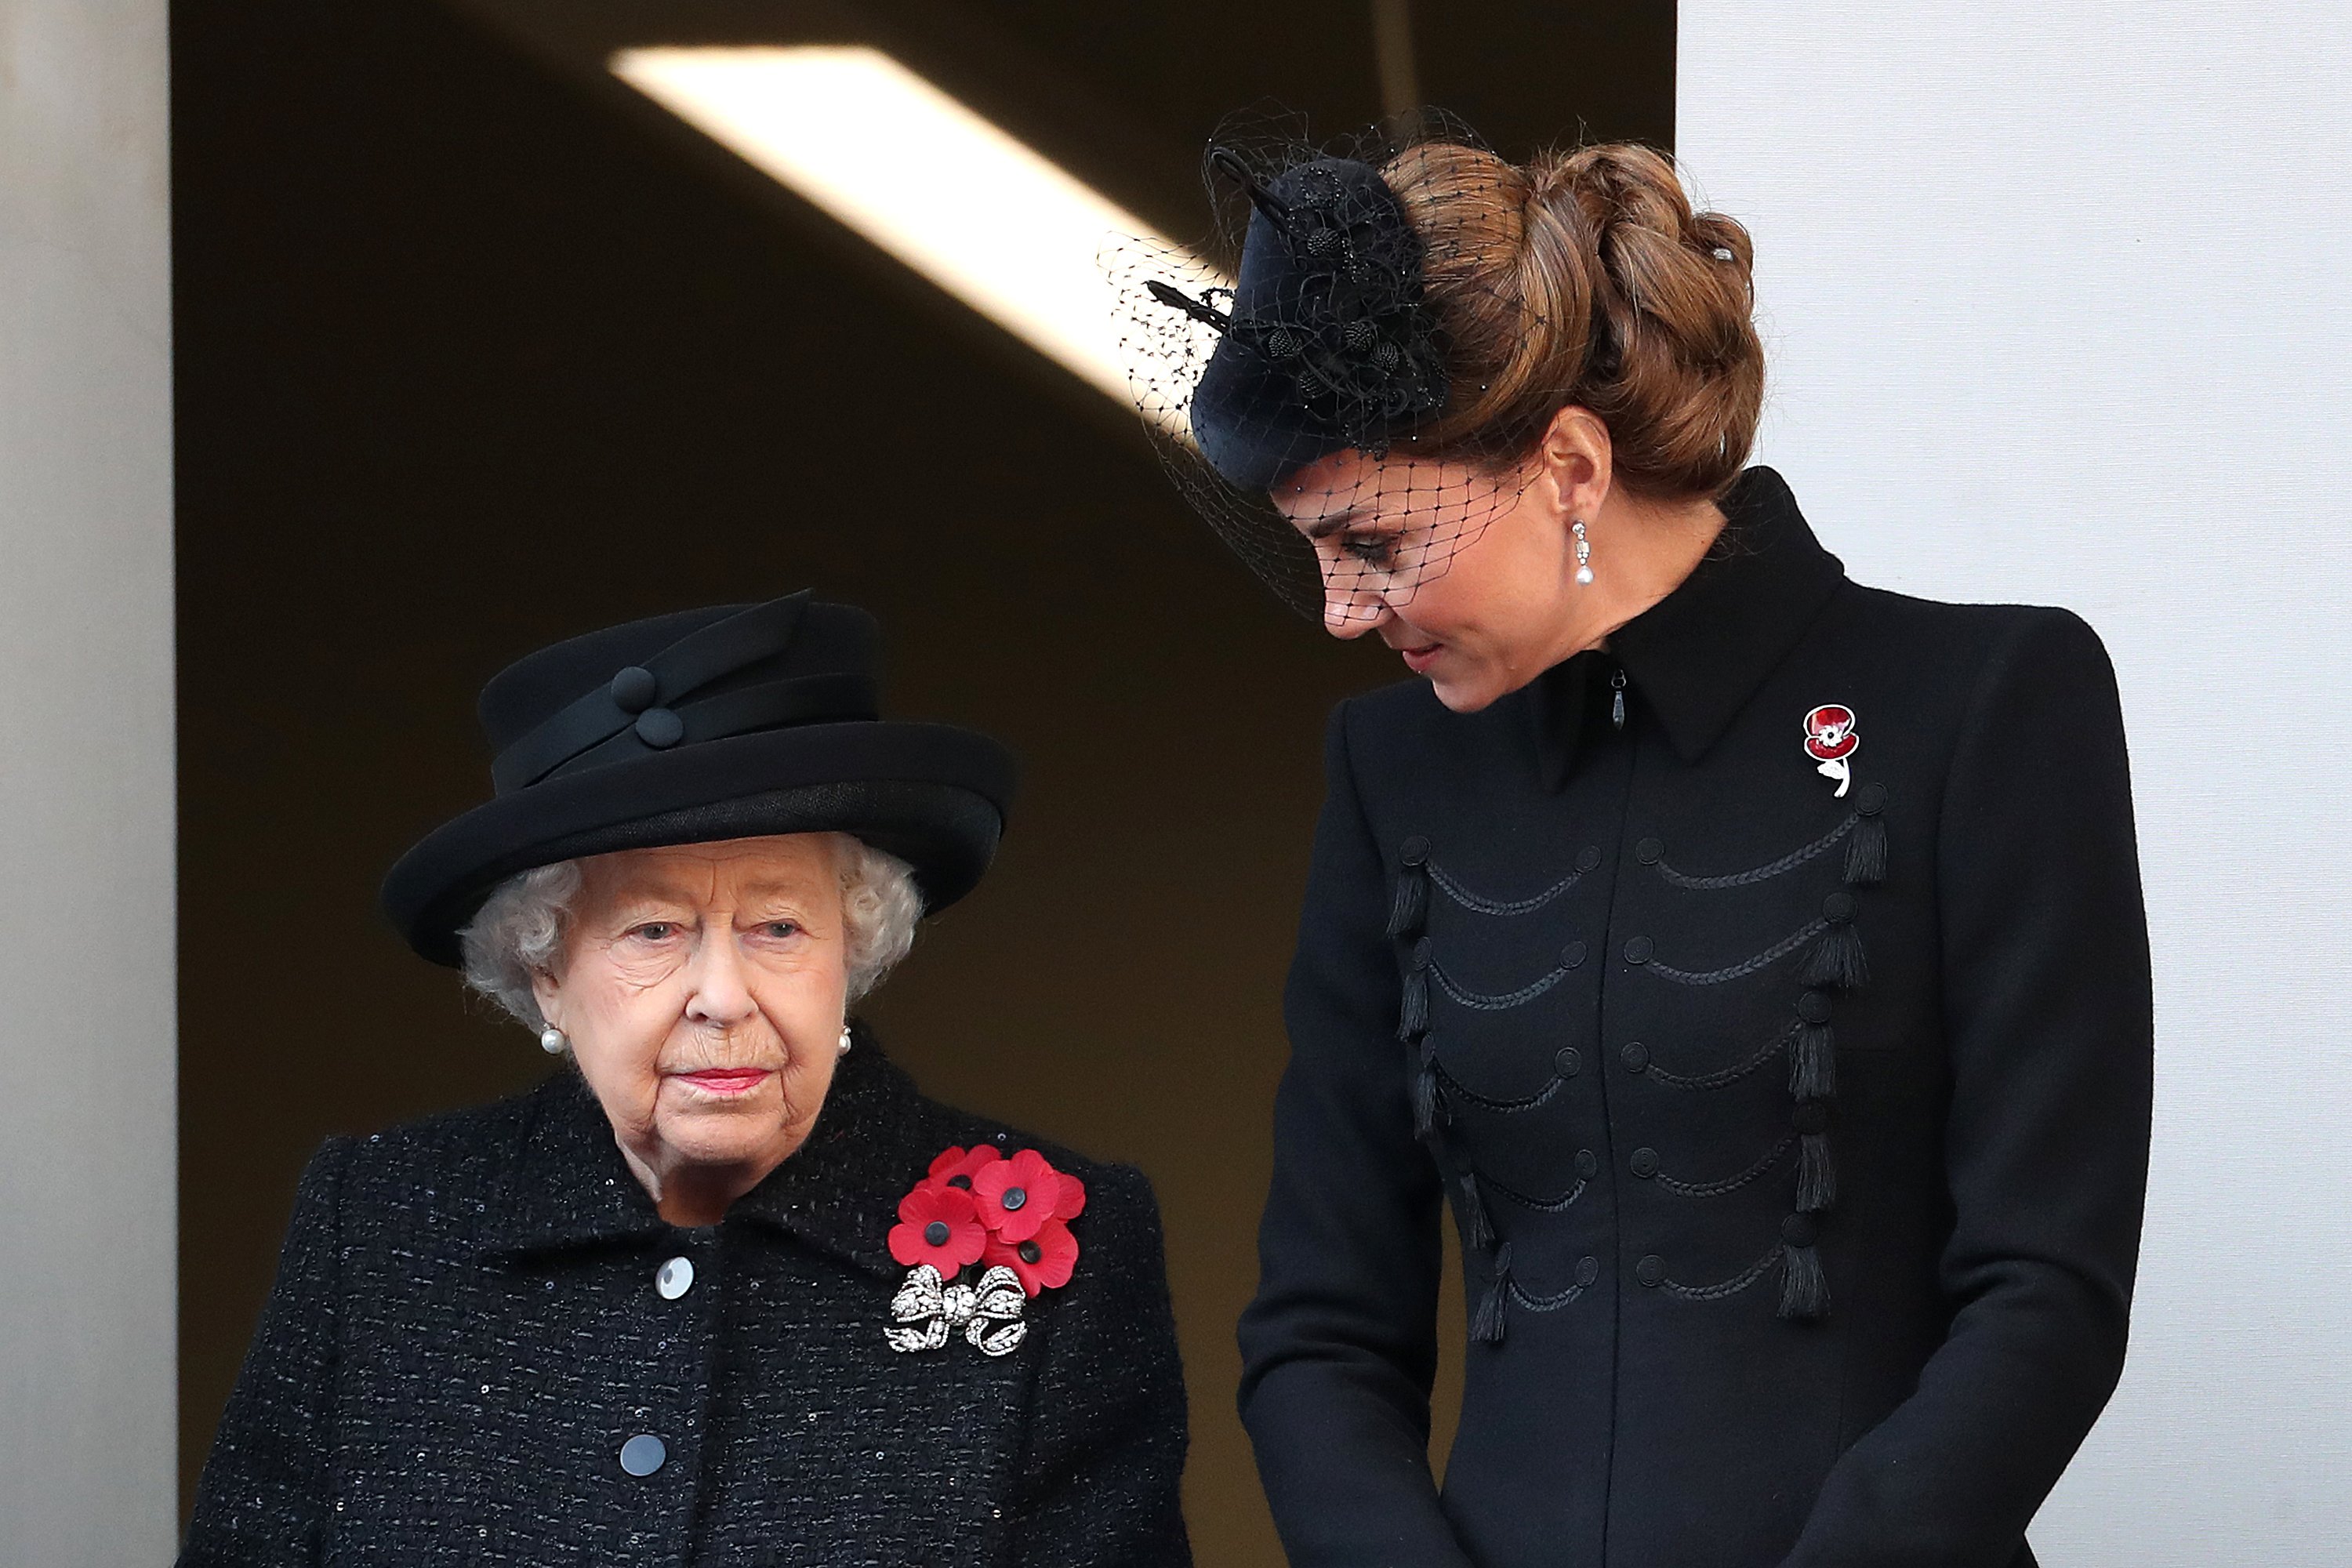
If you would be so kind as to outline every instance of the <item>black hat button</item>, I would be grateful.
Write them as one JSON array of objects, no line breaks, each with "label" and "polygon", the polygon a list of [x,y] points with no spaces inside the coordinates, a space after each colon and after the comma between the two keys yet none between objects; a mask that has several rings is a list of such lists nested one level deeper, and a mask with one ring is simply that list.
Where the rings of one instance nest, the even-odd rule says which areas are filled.
[{"label": "black hat button", "polygon": [[1822,915],[1831,924],[1843,924],[1853,921],[1856,912],[1856,902],[1853,895],[1842,889],[1830,894],[1822,900]]},{"label": "black hat button", "polygon": [[1806,1101],[1796,1105],[1792,1118],[1792,1125],[1799,1133],[1808,1135],[1818,1134],[1827,1130],[1830,1119],[1827,1106],[1818,1101]]},{"label": "black hat button", "polygon": [[1557,1076],[1562,1079],[1572,1079],[1580,1072],[1580,1054],[1575,1047],[1562,1047],[1555,1055],[1554,1064]]},{"label": "black hat button", "polygon": [[1657,1255],[1647,1255],[1639,1259],[1635,1267],[1635,1277],[1643,1287],[1655,1287],[1664,1279],[1664,1260]]},{"label": "black hat button", "polygon": [[1856,795],[1853,810],[1861,816],[1871,816],[1878,815],[1884,810],[1887,798],[1887,791],[1882,784],[1873,783],[1864,786]]},{"label": "black hat button", "polygon": [[1660,1158],[1653,1148],[1643,1147],[1634,1150],[1629,1159],[1629,1169],[1636,1178],[1648,1179],[1656,1175]]},{"label": "black hat button", "polygon": [[1571,970],[1582,965],[1588,954],[1588,945],[1581,940],[1574,940],[1568,942],[1562,952],[1561,967]]},{"label": "black hat button", "polygon": [[1579,852],[1575,862],[1576,869],[1581,873],[1588,873],[1598,868],[1602,859],[1601,852],[1597,847],[1588,846]]},{"label": "black hat button", "polygon": [[643,743],[655,750],[666,750],[677,744],[684,738],[685,729],[683,721],[674,710],[665,708],[652,708],[639,714],[635,726],[635,733]]},{"label": "black hat button", "polygon": [[1401,864],[1408,868],[1420,868],[1428,861],[1431,848],[1430,842],[1425,837],[1415,835],[1406,838],[1401,846],[1399,855]]},{"label": "black hat button", "polygon": [[1805,1023],[1814,1025],[1825,1024],[1830,1020],[1832,1011],[1832,998],[1826,992],[1816,989],[1809,989],[1801,994],[1797,1005],[1798,1016]]},{"label": "black hat button", "polygon": [[613,700],[624,712],[635,715],[651,707],[658,696],[658,681],[652,672],[641,667],[629,666],[617,672],[611,682],[610,692]]},{"label": "black hat button", "polygon": [[1654,942],[1648,937],[1644,935],[1630,938],[1626,943],[1623,952],[1626,962],[1632,964],[1640,965],[1648,963],[1654,952]]},{"label": "black hat button", "polygon": [[1661,840],[1655,837],[1645,837],[1638,841],[1635,849],[1636,859],[1644,866],[1657,864],[1663,856],[1663,845]]},{"label": "black hat button", "polygon": [[1802,1214],[1792,1214],[1783,1218],[1781,1231],[1784,1241],[1794,1247],[1811,1247],[1817,1241],[1818,1228],[1812,1216]]}]

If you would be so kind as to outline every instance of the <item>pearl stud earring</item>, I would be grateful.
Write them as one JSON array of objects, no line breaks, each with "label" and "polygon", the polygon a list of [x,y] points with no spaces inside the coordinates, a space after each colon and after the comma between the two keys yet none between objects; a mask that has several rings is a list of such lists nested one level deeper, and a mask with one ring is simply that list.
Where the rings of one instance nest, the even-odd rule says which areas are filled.
[{"label": "pearl stud earring", "polygon": [[567,1052],[570,1047],[570,1040],[562,1030],[551,1024],[542,1030],[539,1037],[541,1049],[551,1056],[561,1056]]}]

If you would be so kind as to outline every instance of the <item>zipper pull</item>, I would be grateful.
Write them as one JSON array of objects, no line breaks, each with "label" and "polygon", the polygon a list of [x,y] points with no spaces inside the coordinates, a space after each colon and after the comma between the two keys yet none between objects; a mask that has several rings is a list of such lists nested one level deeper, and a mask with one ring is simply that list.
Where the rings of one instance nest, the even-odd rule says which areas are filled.
[{"label": "zipper pull", "polygon": [[1614,729],[1622,731],[1625,726],[1626,715],[1624,693],[1627,684],[1627,679],[1622,668],[1612,669],[1609,682],[1612,690],[1612,722]]}]

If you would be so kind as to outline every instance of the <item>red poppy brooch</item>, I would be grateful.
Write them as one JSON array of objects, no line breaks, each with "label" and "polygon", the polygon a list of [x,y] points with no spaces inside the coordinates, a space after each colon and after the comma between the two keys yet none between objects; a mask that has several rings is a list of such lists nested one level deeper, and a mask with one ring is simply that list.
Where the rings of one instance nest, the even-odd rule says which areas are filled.
[{"label": "red poppy brooch", "polygon": [[[888,1232],[889,1251],[909,1271],[891,1302],[892,1325],[884,1331],[892,1349],[903,1352],[941,1350],[957,1332],[986,1355],[1002,1356],[1016,1349],[1024,1340],[1026,1299],[1070,1280],[1079,1250],[1068,1226],[1085,1208],[1086,1188],[1077,1178],[1056,1171],[1040,1153],[1024,1150],[1007,1158],[993,1147],[949,1148],[932,1162],[927,1174],[898,1205],[898,1223]],[[978,1279],[967,1283],[965,1274],[977,1265]]]}]

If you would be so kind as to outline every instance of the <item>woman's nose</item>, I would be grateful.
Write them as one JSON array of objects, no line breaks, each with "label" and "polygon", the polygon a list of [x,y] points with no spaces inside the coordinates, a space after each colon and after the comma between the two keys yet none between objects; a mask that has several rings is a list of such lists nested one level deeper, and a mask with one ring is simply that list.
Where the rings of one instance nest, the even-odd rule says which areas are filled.
[{"label": "woman's nose", "polygon": [[756,1008],[746,984],[743,962],[730,931],[722,930],[706,935],[698,943],[689,969],[689,993],[687,1007],[688,1016],[727,1028],[745,1021]]},{"label": "woman's nose", "polygon": [[1337,589],[1327,591],[1323,609],[1324,626],[1330,636],[1345,640],[1351,640],[1375,629],[1385,616],[1386,606],[1378,597]]}]

